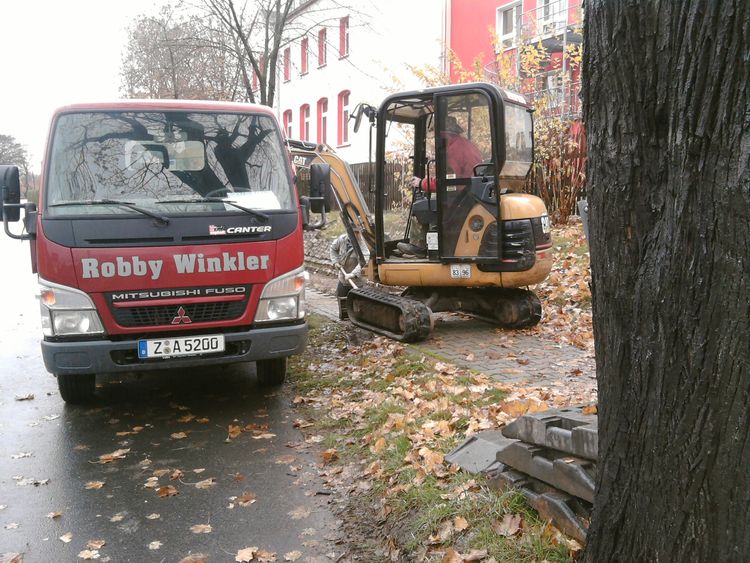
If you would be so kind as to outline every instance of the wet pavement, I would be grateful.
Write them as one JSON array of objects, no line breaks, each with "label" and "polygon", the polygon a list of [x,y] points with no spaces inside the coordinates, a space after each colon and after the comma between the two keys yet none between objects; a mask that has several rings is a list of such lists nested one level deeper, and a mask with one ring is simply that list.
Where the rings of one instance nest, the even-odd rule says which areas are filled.
[{"label": "wet pavement", "polygon": [[96,402],[86,406],[67,406],[59,396],[55,379],[44,370],[39,349],[40,328],[35,297],[35,276],[31,276],[26,245],[0,237],[0,252],[6,265],[2,296],[3,317],[0,321],[0,554],[22,553],[24,562],[76,561],[80,555],[98,555],[98,561],[177,561],[189,554],[206,553],[209,561],[234,561],[238,551],[250,546],[276,554],[276,560],[334,561],[342,552],[334,542],[339,524],[328,503],[329,494],[318,475],[321,448],[315,436],[307,439],[297,427],[291,386],[272,392],[257,385],[253,364],[203,370],[151,372],[138,376],[99,378]]}]

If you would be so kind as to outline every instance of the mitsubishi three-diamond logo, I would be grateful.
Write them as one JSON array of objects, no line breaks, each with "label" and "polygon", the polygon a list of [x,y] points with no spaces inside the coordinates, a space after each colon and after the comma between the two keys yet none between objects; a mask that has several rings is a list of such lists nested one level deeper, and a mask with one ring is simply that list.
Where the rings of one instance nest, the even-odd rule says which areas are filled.
[{"label": "mitsubishi three-diamond logo", "polygon": [[181,305],[177,312],[177,316],[174,317],[171,324],[175,325],[182,324],[188,324],[193,323],[189,316],[187,316],[184,309]]}]

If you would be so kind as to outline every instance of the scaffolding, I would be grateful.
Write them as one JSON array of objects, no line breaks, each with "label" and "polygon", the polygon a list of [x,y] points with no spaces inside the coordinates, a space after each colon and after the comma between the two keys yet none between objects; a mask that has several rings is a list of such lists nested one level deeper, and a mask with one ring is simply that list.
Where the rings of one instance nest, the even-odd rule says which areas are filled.
[{"label": "scaffolding", "polygon": [[[523,12],[520,3],[514,3],[499,7],[497,14],[497,51],[495,59],[484,67],[485,79],[499,83],[505,80],[500,69],[501,63],[514,69],[517,86],[543,114],[557,116],[567,119],[579,118],[581,113],[579,71],[571,60],[571,52],[582,44],[581,24],[583,20],[582,7],[578,0],[538,0],[536,8]],[[541,47],[546,55],[542,65],[547,68],[531,77],[524,75],[520,54],[529,46]]]}]

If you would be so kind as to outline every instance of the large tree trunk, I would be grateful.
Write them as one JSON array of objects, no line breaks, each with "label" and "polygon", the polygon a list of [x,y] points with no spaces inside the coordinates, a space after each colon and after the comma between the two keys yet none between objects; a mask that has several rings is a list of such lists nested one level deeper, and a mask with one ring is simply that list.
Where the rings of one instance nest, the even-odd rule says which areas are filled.
[{"label": "large tree trunk", "polygon": [[586,561],[750,561],[750,3],[746,0],[587,0],[585,17],[584,112],[588,138],[588,183],[594,318],[599,405],[599,476]]}]

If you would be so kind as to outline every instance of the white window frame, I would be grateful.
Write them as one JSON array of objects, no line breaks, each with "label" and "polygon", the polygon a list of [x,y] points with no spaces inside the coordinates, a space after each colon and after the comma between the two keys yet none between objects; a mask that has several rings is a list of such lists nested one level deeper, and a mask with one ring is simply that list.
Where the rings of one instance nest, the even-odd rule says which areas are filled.
[{"label": "white window frame", "polygon": [[[522,13],[522,0],[516,1],[496,8],[496,31],[500,44],[501,50],[516,48],[519,43],[520,32]],[[503,35],[503,26],[504,16],[507,11],[511,11],[513,16],[513,30],[509,33]]]}]

